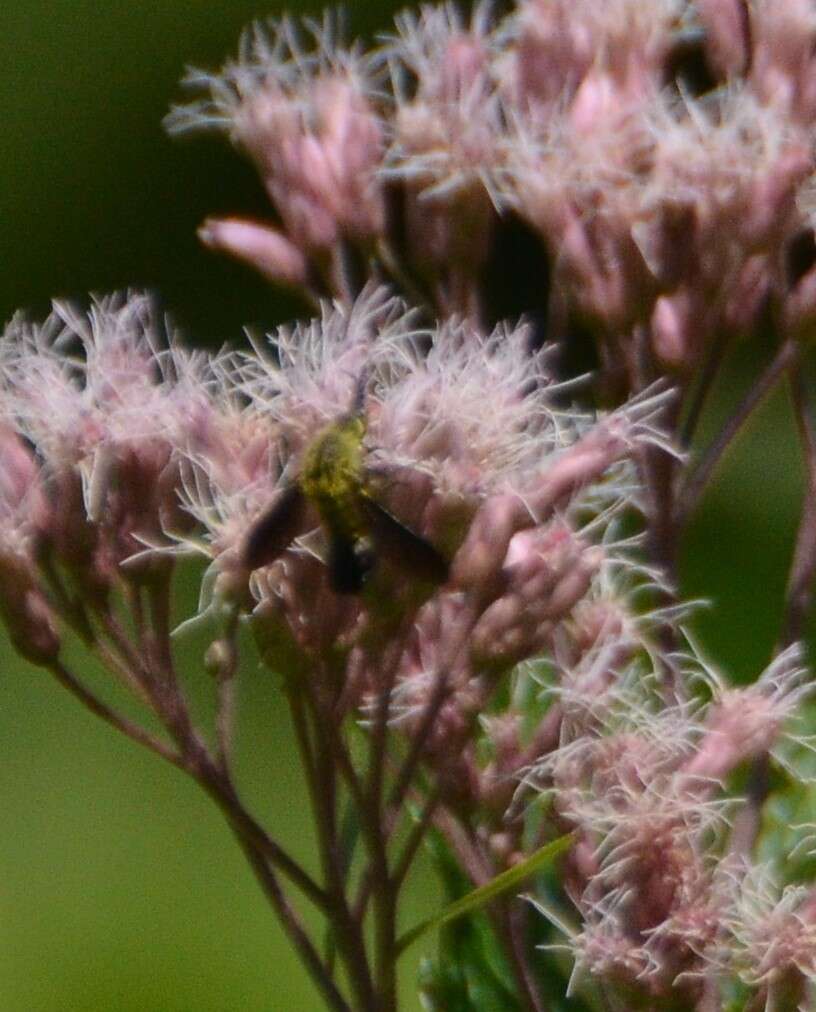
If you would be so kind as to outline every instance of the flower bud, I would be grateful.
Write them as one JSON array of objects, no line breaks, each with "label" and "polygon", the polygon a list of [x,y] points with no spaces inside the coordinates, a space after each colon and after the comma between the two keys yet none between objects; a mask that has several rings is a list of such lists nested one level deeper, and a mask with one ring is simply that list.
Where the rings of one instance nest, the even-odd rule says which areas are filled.
[{"label": "flower bud", "polygon": [[258,223],[231,218],[209,218],[199,227],[198,236],[202,243],[210,249],[225,253],[245,262],[272,282],[295,287],[304,285],[307,280],[307,261],[301,250],[277,230]]},{"label": "flower bud", "polygon": [[720,781],[743,762],[768,752],[775,742],[780,732],[781,722],[771,702],[762,696],[750,691],[733,690],[725,695],[713,711],[706,725],[705,733],[694,756],[685,768],[688,775]]},{"label": "flower bud", "polygon": [[480,508],[472,522],[467,535],[454,560],[451,572],[451,583],[462,589],[478,588],[480,594],[487,596],[495,586],[511,540],[519,521],[519,502],[514,496],[494,496]]},{"label": "flower bud", "polygon": [[697,300],[686,287],[671,295],[662,295],[655,302],[651,323],[651,331],[654,353],[662,366],[674,370],[687,371],[693,367],[697,359],[701,322],[701,312]]},{"label": "flower bud", "polygon": [[9,634],[10,640],[19,654],[32,663],[42,666],[54,661],[59,655],[61,643],[55,617],[38,584],[30,561],[20,556],[1,554],[0,559],[0,614]]},{"label": "flower bud", "polygon": [[713,69],[725,79],[735,77],[745,69],[750,59],[749,43],[750,39],[749,9],[744,0],[695,0],[695,10],[705,29],[705,44]]},{"label": "flower bud", "polygon": [[[737,334],[748,334],[759,321],[772,289],[772,269],[767,256],[759,254],[748,258],[742,266],[736,278],[730,284],[725,294],[725,302],[722,312],[723,321],[727,332],[733,332]],[[787,309],[790,299],[784,308]]]},{"label": "flower bud", "polygon": [[225,672],[231,671],[234,664],[235,656],[234,647],[227,640],[217,639],[212,642],[207,649],[204,656],[204,668],[214,678],[219,680],[223,678]]}]

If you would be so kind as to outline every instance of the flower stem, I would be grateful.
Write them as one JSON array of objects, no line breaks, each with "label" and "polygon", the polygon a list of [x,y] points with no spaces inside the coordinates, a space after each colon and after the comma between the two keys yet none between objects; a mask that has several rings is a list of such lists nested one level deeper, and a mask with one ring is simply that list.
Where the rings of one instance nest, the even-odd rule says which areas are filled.
[{"label": "flower stem", "polygon": [[816,577],[816,426],[814,422],[812,401],[799,370],[791,371],[790,381],[793,403],[800,438],[805,476],[805,488],[798,531],[789,573],[780,645],[782,649],[802,638],[813,598],[814,577]]},{"label": "flower stem", "polygon": [[58,658],[50,663],[48,669],[58,682],[65,688],[87,709],[135,742],[144,746],[167,761],[179,768],[184,768],[182,757],[169,745],[153,735],[145,729],[132,722],[99,699],[78,680]]},{"label": "flower stem", "polygon": [[696,468],[686,480],[679,497],[675,517],[678,533],[684,529],[696,508],[719,461],[749,417],[770,392],[784,373],[796,360],[799,354],[799,344],[791,339],[787,339],[780,346],[772,361],[743,398],[714,441],[707,449]]}]

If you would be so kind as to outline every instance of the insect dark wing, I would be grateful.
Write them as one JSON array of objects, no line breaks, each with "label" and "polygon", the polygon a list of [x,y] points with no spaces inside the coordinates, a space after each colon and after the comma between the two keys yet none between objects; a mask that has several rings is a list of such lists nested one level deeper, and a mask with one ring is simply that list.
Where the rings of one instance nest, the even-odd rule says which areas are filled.
[{"label": "insect dark wing", "polygon": [[416,578],[435,584],[444,584],[448,580],[449,566],[447,561],[438,550],[425,539],[408,528],[371,497],[363,494],[360,506],[366,518],[372,539],[378,552],[387,557],[394,566],[407,571]]},{"label": "insect dark wing", "polygon": [[355,541],[342,533],[332,532],[329,536],[329,550],[327,562],[330,586],[336,594],[356,594],[362,590],[365,579],[373,564],[373,557],[365,542],[359,539]]},{"label": "insect dark wing", "polygon": [[292,484],[286,488],[270,507],[257,519],[247,534],[242,553],[242,560],[247,569],[253,570],[272,563],[281,555],[302,529],[306,505],[305,498],[298,484]]}]

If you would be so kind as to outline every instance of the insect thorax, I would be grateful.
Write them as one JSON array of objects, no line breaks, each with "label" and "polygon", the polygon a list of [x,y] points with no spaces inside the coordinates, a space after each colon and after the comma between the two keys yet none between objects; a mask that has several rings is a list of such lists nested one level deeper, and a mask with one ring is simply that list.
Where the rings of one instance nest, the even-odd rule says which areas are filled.
[{"label": "insect thorax", "polygon": [[306,450],[299,480],[303,492],[316,506],[324,521],[329,527],[360,535],[360,526],[358,502],[364,479],[364,455],[363,440],[366,428],[364,416],[356,415],[346,417],[325,427],[315,438]]}]

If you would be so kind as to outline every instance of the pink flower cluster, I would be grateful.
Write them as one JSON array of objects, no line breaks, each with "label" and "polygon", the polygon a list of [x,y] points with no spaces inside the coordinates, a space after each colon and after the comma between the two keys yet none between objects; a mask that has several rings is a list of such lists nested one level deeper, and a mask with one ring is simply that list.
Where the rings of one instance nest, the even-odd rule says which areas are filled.
[{"label": "pink flower cluster", "polygon": [[[743,968],[760,926],[745,913],[746,891],[760,869],[743,870],[728,857],[739,805],[722,784],[743,762],[770,754],[796,775],[809,740],[791,734],[798,703],[809,692],[796,648],[783,653],[753,687],[732,690],[693,653],[670,653],[660,640],[689,610],[648,601],[668,591],[658,571],[638,560],[639,537],[623,537],[618,522],[637,501],[631,457],[664,441],[656,424],[667,395],[645,396],[606,416],[592,417],[562,407],[563,390],[550,376],[546,352],[531,356],[526,329],[501,327],[485,338],[467,322],[421,327],[417,315],[383,289],[368,288],[353,305],[324,306],[321,318],[270,334],[270,348],[206,356],[163,341],[147,300],[139,296],[97,302],[86,318],[60,305],[42,327],[16,318],[6,331],[2,367],[5,413],[0,560],[0,609],[18,650],[37,664],[56,664],[66,627],[95,638],[119,605],[168,581],[175,555],[202,552],[211,561],[202,608],[246,613],[267,666],[307,687],[340,728],[347,717],[382,725],[418,747],[417,758],[434,778],[437,804],[469,815],[485,867],[500,871],[523,859],[531,829],[530,810],[546,800],[550,812],[536,832],[576,831],[564,879],[583,922],[568,932],[576,970],[664,995],[679,987],[696,1000],[709,983],[730,972],[754,984],[776,971],[811,973],[810,931],[777,948],[765,976]],[[360,595],[336,594],[325,563],[331,535],[310,513],[274,561],[254,570],[245,563],[245,543],[258,518],[296,481],[309,447],[355,403],[367,420],[359,493],[373,497],[450,561],[443,586],[417,580],[397,556],[378,557]],[[808,926],[811,896],[783,891],[778,901]],[[223,668],[224,639],[215,640],[206,662]],[[703,679],[711,699],[702,704],[693,683]]]},{"label": "pink flower cluster", "polygon": [[[753,685],[734,689],[702,656],[685,628],[693,611],[675,589],[680,533],[728,443],[778,378],[789,375],[810,493],[816,494],[816,425],[799,366],[815,315],[816,11],[808,0],[525,0],[500,20],[481,2],[467,19],[451,5],[405,14],[375,52],[341,47],[334,18],[302,34],[291,21],[251,28],[221,73],[190,72],[199,100],[170,114],[172,129],[220,128],[255,164],[271,201],[270,221],[208,218],[201,239],[304,295],[317,314],[243,350],[210,355],[183,349],[141,294],[95,300],[86,314],[58,304],[43,325],[12,319],[0,348],[0,614],[19,653],[49,671],[90,710],[194,777],[223,810],[266,894],[330,1008],[396,1010],[397,898],[424,837],[435,831],[474,887],[509,881],[548,841],[571,834],[557,889],[529,878],[529,905],[493,892],[487,909],[523,1007],[537,1011],[568,953],[570,984],[600,1008],[680,1007],[716,1012],[735,994],[748,1008],[793,1009],[812,998],[816,972],[816,893],[799,883],[809,843],[806,789],[815,745],[800,725],[810,688],[799,645],[816,571],[816,515],[806,502],[791,567],[784,628],[775,657]],[[242,801],[231,764],[242,628],[248,628],[289,705],[322,859],[318,878],[289,855]],[[770,325],[779,347],[768,368],[694,468],[685,453],[729,343]],[[202,665],[215,678],[213,727],[195,725],[175,647],[185,633],[172,608],[174,561],[184,554],[206,559],[199,609],[213,634]],[[64,659],[68,636],[77,637],[162,725],[161,738],[96,697]],[[281,884],[282,877],[316,907],[334,930],[343,974],[312,939]],[[598,353],[596,376],[563,381],[572,336],[590,333]],[[365,855],[346,854],[341,802],[357,814]],[[596,411],[593,393],[618,407]]]},{"label": "pink flower cluster", "polygon": [[216,75],[193,72],[187,81],[207,95],[170,115],[172,129],[222,128],[258,165],[281,225],[222,218],[206,222],[202,235],[209,245],[241,257],[271,278],[317,295],[331,292],[346,298],[354,269],[373,257],[382,272],[430,302],[436,314],[463,313],[488,330],[497,317],[496,285],[512,288],[522,248],[507,245],[508,222],[516,218],[537,235],[546,254],[523,269],[540,272],[511,303],[515,311],[548,314],[557,331],[590,327],[610,385],[641,389],[644,370],[669,371],[684,383],[717,347],[763,323],[770,307],[787,333],[807,333],[813,321],[816,278],[810,192],[816,100],[813,13],[808,0],[789,2],[590,0],[528,0],[498,24],[480,3],[468,23],[451,4],[399,17],[396,34],[370,55],[340,47],[330,18],[307,46],[292,23],[253,27],[242,40],[241,55]]}]

